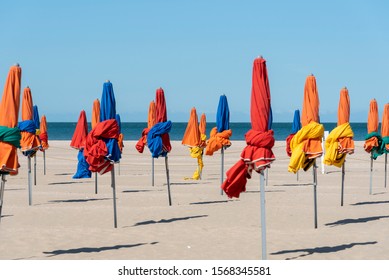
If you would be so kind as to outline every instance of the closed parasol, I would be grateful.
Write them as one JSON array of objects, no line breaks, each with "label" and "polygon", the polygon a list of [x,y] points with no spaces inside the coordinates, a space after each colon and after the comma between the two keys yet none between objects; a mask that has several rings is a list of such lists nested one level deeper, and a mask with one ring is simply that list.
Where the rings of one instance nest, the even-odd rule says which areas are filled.
[{"label": "closed parasol", "polygon": [[[93,130],[100,121],[100,103],[99,99],[95,99],[93,103],[92,110],[92,114],[91,127]],[[98,177],[97,172],[94,172],[95,176],[95,194],[99,193],[98,192]]]},{"label": "closed parasol", "polygon": [[375,160],[382,154],[381,152],[382,138],[378,131],[379,119],[378,112],[378,108],[377,101],[373,98],[370,102],[369,109],[367,125],[367,130],[368,134],[365,137],[364,150],[368,153],[370,153],[370,181],[369,194],[372,194],[373,174],[373,160]]},{"label": "closed parasol", "polygon": [[[35,125],[36,131],[36,133],[35,133],[38,137],[37,136],[40,146],[40,148],[38,149],[42,150],[42,145],[40,137],[40,132],[41,134],[40,127],[40,120],[38,106],[34,105],[33,108],[33,121]],[[36,164],[37,166],[36,159],[37,158],[35,155],[34,160],[34,185],[36,185],[37,176],[36,173]]]},{"label": "closed parasol", "polygon": [[70,145],[73,148],[78,150],[78,154],[77,157],[78,161],[76,173],[74,174],[72,178],[75,179],[87,178],[91,178],[91,172],[89,169],[89,165],[86,160],[84,156],[84,151],[88,130],[86,114],[83,109],[80,113],[78,121],[74,132],[72,138]]},{"label": "closed parasol", "polygon": [[383,115],[381,125],[381,130],[382,142],[381,149],[382,151],[385,155],[385,169],[384,186],[386,189],[387,181],[387,155],[389,152],[389,103],[386,103],[384,107]]},{"label": "closed parasol", "polygon": [[314,227],[317,228],[317,195],[316,191],[317,187],[317,173],[316,158],[322,156],[323,152],[321,143],[324,133],[324,129],[323,125],[319,123],[319,99],[315,76],[311,75],[306,78],[304,90],[304,95],[301,120],[302,124],[302,128],[295,134],[290,143],[290,146],[292,153],[287,171],[295,173],[300,169],[306,171],[313,165],[313,180],[314,202]]},{"label": "closed parasol", "polygon": [[4,199],[4,192],[6,179],[6,175],[17,175],[19,166],[17,151],[17,148],[20,148],[20,143],[21,135],[18,126],[18,121],[20,101],[20,96],[21,76],[22,70],[17,63],[17,65],[10,67],[4,88],[2,98],[0,104],[0,173],[1,177],[0,194],[0,222]]},{"label": "closed parasol", "polygon": [[33,103],[31,91],[29,87],[24,89],[22,103],[22,121],[18,125],[21,132],[21,140],[20,142],[22,154],[27,157],[28,169],[28,179],[29,201],[29,205],[32,205],[32,191],[31,168],[31,158],[35,156],[37,151],[41,148],[40,140],[38,135],[36,133],[37,128],[33,119]]},{"label": "closed parasol", "polygon": [[326,152],[324,158],[324,163],[327,165],[333,165],[342,169],[341,197],[341,206],[343,206],[344,188],[345,166],[345,161],[346,155],[354,153],[354,144],[353,137],[354,135],[351,126],[349,122],[350,114],[350,102],[348,90],[345,86],[340,92],[340,99],[338,109],[338,121],[337,125],[329,134],[326,140],[325,145]]},{"label": "closed parasol", "polygon": [[253,169],[260,174],[261,208],[262,244],[262,258],[266,260],[266,225],[265,202],[265,193],[264,170],[269,167],[275,159],[272,149],[275,143],[273,130],[269,130],[269,123],[271,103],[270,89],[266,65],[266,60],[261,57],[254,60],[252,76],[252,84],[250,110],[251,129],[245,135],[246,145],[241,154],[241,159],[226,172],[227,178],[221,186],[229,197],[239,197],[240,193],[246,191],[246,186],[247,178],[251,178]]},{"label": "closed parasol", "polygon": [[[222,184],[224,180],[224,150],[231,146],[231,143],[229,139],[232,135],[232,131],[229,126],[230,115],[228,103],[226,95],[221,95],[219,100],[216,117],[216,126],[211,130],[209,138],[206,145],[207,147],[206,151],[206,155],[212,156],[216,151],[221,150],[221,171],[220,180]],[[221,195],[223,192],[221,189]]]},{"label": "closed parasol", "polygon": [[163,89],[161,88],[156,90],[155,107],[155,120],[156,124],[152,127],[150,129],[147,135],[147,144],[153,158],[157,158],[161,156],[165,158],[165,165],[167,181],[168,198],[169,206],[171,206],[170,181],[168,163],[168,154],[171,150],[170,138],[168,133],[170,132],[172,125],[171,121],[167,119],[167,111],[165,97]]},{"label": "closed parasol", "polygon": [[195,108],[192,108],[191,111],[189,120],[182,140],[182,144],[188,147],[192,158],[197,158],[198,166],[192,177],[186,179],[192,179],[196,180],[200,179],[200,175],[202,171],[203,165],[202,157],[203,151],[201,136],[198,119],[197,113]]},{"label": "closed parasol", "polygon": [[100,109],[100,122],[91,130],[87,136],[84,153],[86,160],[90,166],[89,169],[93,172],[99,172],[101,175],[111,171],[111,185],[113,193],[114,228],[117,228],[116,194],[115,174],[114,169],[114,163],[119,163],[121,156],[120,149],[118,144],[119,132],[119,126],[115,118],[116,116],[116,103],[112,83],[108,81],[103,84],[103,88]]}]

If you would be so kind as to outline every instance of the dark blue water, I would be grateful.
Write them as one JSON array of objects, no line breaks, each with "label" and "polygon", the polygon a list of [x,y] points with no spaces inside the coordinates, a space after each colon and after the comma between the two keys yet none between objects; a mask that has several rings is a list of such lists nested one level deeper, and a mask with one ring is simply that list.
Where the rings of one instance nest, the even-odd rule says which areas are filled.
[{"label": "dark blue water", "polygon": [[[63,122],[48,122],[48,130],[49,140],[71,140],[76,124],[77,123]],[[142,130],[148,125],[144,122],[132,122],[130,123],[122,123],[122,132],[124,135],[124,140],[137,140],[140,138]],[[244,135],[251,127],[251,123],[230,123],[230,127],[232,131],[232,135],[231,140],[244,140]],[[273,123],[273,127],[275,139],[279,141],[285,140],[287,136],[291,133],[292,123]],[[171,140],[181,140],[185,131],[187,123],[181,122],[173,122],[171,133],[169,133]],[[367,133],[367,127],[366,123],[351,123],[354,134],[354,140],[358,141],[362,141]],[[336,125],[336,123],[323,123],[326,131],[331,131]],[[208,138],[211,129],[217,124],[209,122],[207,125],[207,134]],[[90,123],[89,128],[90,130]]]}]

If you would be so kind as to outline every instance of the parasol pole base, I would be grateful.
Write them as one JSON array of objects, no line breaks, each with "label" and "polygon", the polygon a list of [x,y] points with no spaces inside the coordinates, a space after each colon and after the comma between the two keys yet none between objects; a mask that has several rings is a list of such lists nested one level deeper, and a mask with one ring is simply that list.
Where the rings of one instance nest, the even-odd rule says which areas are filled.
[{"label": "parasol pole base", "polygon": [[344,202],[344,187],[345,171],[345,161],[342,166],[342,174],[341,189],[341,206],[343,206]]},{"label": "parasol pole base", "polygon": [[373,155],[371,152],[371,156],[370,169],[370,184],[369,193],[371,196],[372,192],[372,188],[373,174]]},{"label": "parasol pole base", "polygon": [[114,163],[111,172],[111,185],[113,192],[113,203],[114,221],[114,228],[117,228],[117,215],[116,198],[116,189],[115,178]]},{"label": "parasol pole base", "polygon": [[151,177],[152,181],[152,186],[154,186],[154,157],[152,157],[152,179]]},{"label": "parasol pole base", "polygon": [[385,173],[384,184],[385,189],[387,185],[387,153],[385,153]]},{"label": "parasol pole base", "polygon": [[166,154],[165,159],[165,165],[166,171],[167,183],[168,197],[168,201],[170,207],[172,204],[171,198],[170,185],[170,180],[168,164],[168,157]]},{"label": "parasol pole base", "polygon": [[313,184],[314,202],[314,227],[316,230],[318,226],[317,209],[317,172],[316,159],[313,164]]},{"label": "parasol pole base", "polygon": [[267,258],[266,238],[266,216],[265,197],[265,178],[263,170],[261,170],[260,173],[260,190],[261,198],[260,196],[261,212],[261,223],[262,243],[262,260],[266,260]]},{"label": "parasol pole base", "polygon": [[[224,146],[222,146],[221,151],[221,185],[223,184],[224,180]],[[223,195],[223,189],[221,189],[221,195]]]},{"label": "parasol pole base", "polygon": [[99,193],[98,192],[98,176],[97,172],[93,172],[95,173],[95,194]]},{"label": "parasol pole base", "polygon": [[29,199],[28,197],[29,201],[29,206],[33,205],[32,204],[32,187],[31,170],[31,157],[29,156],[27,156],[28,166],[28,185]]},{"label": "parasol pole base", "polygon": [[37,165],[36,160],[36,155],[35,153],[34,160],[34,186],[36,186],[36,163]]},{"label": "parasol pole base", "polygon": [[44,169],[44,175],[46,175],[46,163],[45,150],[43,150],[43,155]]},{"label": "parasol pole base", "polygon": [[4,173],[2,173],[1,176],[0,194],[0,223],[1,221],[2,210],[4,198],[5,183],[6,181],[5,177],[7,175]]}]

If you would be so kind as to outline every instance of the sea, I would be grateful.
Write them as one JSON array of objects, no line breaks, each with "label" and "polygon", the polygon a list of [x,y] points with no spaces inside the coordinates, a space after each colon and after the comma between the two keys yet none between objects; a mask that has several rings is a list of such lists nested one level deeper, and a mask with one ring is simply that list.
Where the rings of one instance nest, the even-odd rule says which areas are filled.
[{"label": "sea", "polygon": [[[76,122],[48,122],[47,126],[49,140],[71,140],[73,134],[76,126]],[[125,140],[138,140],[141,136],[142,130],[147,126],[147,122],[121,122],[121,130]],[[239,122],[234,123],[230,123],[230,129],[233,131],[230,140],[245,140],[244,135],[251,127],[251,123],[247,122]],[[291,133],[292,127],[292,123],[288,123],[273,123],[272,127],[276,141],[283,141]],[[187,124],[184,122],[172,122],[172,128],[169,134],[171,140],[182,140]],[[351,126],[354,133],[354,141],[363,141],[365,136],[367,133],[367,123],[351,123]],[[321,123],[324,125],[325,131],[330,131],[336,127],[337,123]],[[206,128],[207,135],[209,138],[210,130],[217,125],[216,123],[208,122]],[[90,131],[91,127],[89,122],[88,126]]]}]

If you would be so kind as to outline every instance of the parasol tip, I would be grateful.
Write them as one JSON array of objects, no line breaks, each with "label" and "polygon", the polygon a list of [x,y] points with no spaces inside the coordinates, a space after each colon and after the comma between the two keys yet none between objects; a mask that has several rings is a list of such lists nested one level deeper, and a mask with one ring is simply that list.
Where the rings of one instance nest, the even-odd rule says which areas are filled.
[{"label": "parasol tip", "polygon": [[347,90],[347,86],[343,86],[345,87],[343,88]]},{"label": "parasol tip", "polygon": [[18,63],[16,63],[13,65],[19,67],[21,65]]},{"label": "parasol tip", "polygon": [[105,81],[108,83],[111,81],[108,79]]},{"label": "parasol tip", "polygon": [[310,76],[314,76],[312,72],[310,75]]}]

